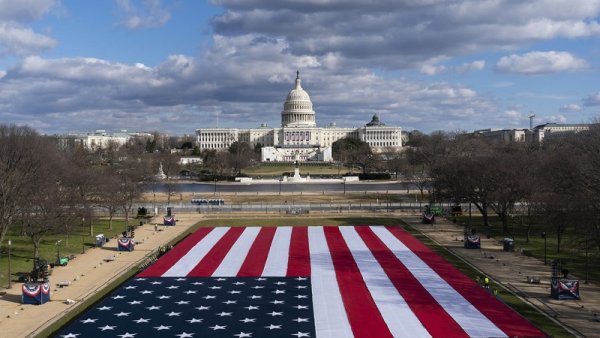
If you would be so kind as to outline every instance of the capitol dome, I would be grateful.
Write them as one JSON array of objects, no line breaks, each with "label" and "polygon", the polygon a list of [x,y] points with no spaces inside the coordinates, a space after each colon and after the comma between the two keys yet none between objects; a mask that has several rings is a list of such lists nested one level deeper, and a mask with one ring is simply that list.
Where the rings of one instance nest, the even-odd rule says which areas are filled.
[{"label": "capitol dome", "polygon": [[301,80],[299,77],[299,70],[295,82],[295,86],[289,93],[284,104],[284,109],[282,112],[282,127],[316,127],[315,116],[312,106],[312,102],[309,95],[301,86]]}]

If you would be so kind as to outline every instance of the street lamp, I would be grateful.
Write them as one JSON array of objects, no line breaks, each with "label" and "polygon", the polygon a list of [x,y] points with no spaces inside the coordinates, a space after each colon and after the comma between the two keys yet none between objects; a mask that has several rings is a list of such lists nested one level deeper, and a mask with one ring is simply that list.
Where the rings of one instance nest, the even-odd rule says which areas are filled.
[{"label": "street lamp", "polygon": [[279,183],[279,195],[281,195],[282,185],[283,178],[280,178]]},{"label": "street lamp", "polygon": [[55,243],[57,250],[57,263],[60,264],[60,244],[62,241],[63,240],[59,240]]},{"label": "street lamp", "polygon": [[542,232],[541,235],[541,236],[544,240],[544,265],[548,264],[547,263],[547,247],[546,232]]},{"label": "street lamp", "polygon": [[82,228],[82,235],[81,233],[82,239],[82,254],[86,253],[85,252],[85,228],[84,230],[85,217],[82,217],[82,224],[81,222]]},{"label": "street lamp", "polygon": [[156,198],[155,187],[155,183],[153,180],[152,184],[153,198],[153,202],[152,206],[153,210],[153,215],[156,215]]},{"label": "street lamp", "polygon": [[344,177],[343,182],[343,193],[345,196],[346,192],[346,180]]},{"label": "street lamp", "polygon": [[218,179],[214,178],[214,195],[216,195],[217,189],[217,180]]},{"label": "street lamp", "polygon": [[11,246],[12,244],[10,238],[8,241],[8,288],[10,289],[12,285],[11,270]]}]

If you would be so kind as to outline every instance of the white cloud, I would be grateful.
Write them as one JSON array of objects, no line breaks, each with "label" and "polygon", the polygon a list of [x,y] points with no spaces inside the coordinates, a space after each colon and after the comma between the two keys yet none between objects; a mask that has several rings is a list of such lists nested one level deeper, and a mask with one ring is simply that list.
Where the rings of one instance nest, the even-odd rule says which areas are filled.
[{"label": "white cloud", "polygon": [[0,56],[5,55],[32,55],[51,48],[56,45],[56,41],[53,39],[41,34],[36,33],[30,28],[21,26],[16,24],[4,23],[0,23]]},{"label": "white cloud", "polygon": [[[560,1],[550,0],[512,1],[391,1],[365,2],[361,0],[327,1],[308,1],[284,0],[275,2],[266,0],[221,0],[215,2],[224,7],[224,12],[212,20],[214,32],[224,36],[239,36],[247,34],[284,38],[289,42],[289,53],[296,55],[323,55],[334,52],[349,66],[379,67],[385,69],[416,68],[427,74],[439,74],[444,68],[429,61],[441,55],[451,58],[483,51],[512,49],[529,45],[533,42],[559,38],[580,38],[600,35],[600,25],[597,18],[600,13],[600,2],[585,0]],[[465,69],[476,70],[483,65],[476,63]],[[284,25],[272,24],[281,21]]]},{"label": "white cloud", "polygon": [[21,0],[17,1],[5,0],[0,0],[0,61],[3,57],[16,55],[20,56],[33,55],[54,47],[56,45],[56,41],[50,37],[35,32],[32,28],[26,25],[31,22],[39,19],[53,9],[60,6],[59,0]]},{"label": "white cloud", "polygon": [[461,74],[467,73],[473,71],[479,71],[485,68],[485,60],[479,60],[471,62],[464,63],[459,66],[446,66],[437,64],[439,58],[435,58],[421,65],[420,72],[426,75],[432,76],[437,75],[443,73],[449,72]]},{"label": "white cloud", "polygon": [[473,71],[480,71],[484,69],[485,67],[485,60],[478,60],[471,62],[462,64],[461,66],[455,67],[455,71],[458,73],[465,73]]},{"label": "white cloud", "polygon": [[[496,116],[496,105],[469,87],[444,83],[427,84],[404,79],[387,79],[363,68],[331,70],[325,65],[332,55],[316,56],[293,56],[288,53],[288,44],[282,39],[263,40],[247,36],[229,38],[217,36],[213,47],[201,59],[182,55],[173,55],[154,68],[135,63],[126,64],[93,58],[70,58],[50,59],[34,56],[25,58],[21,64],[8,69],[0,84],[0,120],[27,119],[44,131],[57,131],[123,128],[151,129],[159,125],[179,133],[188,133],[203,125],[214,125],[218,111],[221,126],[242,127],[256,126],[263,122],[273,126],[279,125],[282,105],[289,90],[293,87],[296,65],[305,65],[300,69],[304,87],[309,92],[314,103],[319,126],[335,122],[341,126],[360,126],[366,124],[374,112],[379,112],[386,123],[405,127],[407,123],[422,130],[446,129],[452,119],[456,129],[464,121],[488,121],[487,116]],[[227,48],[243,50],[244,54],[233,53],[223,56]]]},{"label": "white cloud", "polygon": [[580,105],[571,103],[572,104],[566,104],[560,107],[559,110],[561,112],[578,112],[582,111],[582,107]]},{"label": "white cloud", "polygon": [[565,123],[567,122],[567,118],[563,115],[562,114],[558,114],[556,115],[551,115],[546,117],[546,118],[549,122],[558,123]]},{"label": "white cloud", "polygon": [[441,65],[427,64],[423,64],[420,69],[421,73],[425,74],[426,75],[433,76],[447,71],[447,69],[445,66]]},{"label": "white cloud", "polygon": [[[406,1],[320,0],[214,0],[224,11],[211,21],[213,33],[211,43],[200,56],[172,55],[156,66],[151,67],[133,62],[128,64],[93,58],[59,58],[27,57],[5,71],[0,81],[0,121],[31,121],[31,125],[48,131],[81,130],[104,128],[154,129],[159,126],[175,133],[191,133],[196,128],[214,124],[218,113],[221,126],[248,127],[264,122],[277,127],[285,95],[292,88],[296,69],[300,68],[303,86],[311,95],[320,126],[336,121],[340,126],[363,126],[375,112],[379,112],[384,123],[423,130],[481,128],[524,120],[517,110],[499,108],[499,100],[482,94],[468,86],[445,82],[426,83],[405,78],[394,70],[413,69],[432,75],[443,73],[463,73],[485,69],[486,61],[478,60],[457,64],[455,58],[501,50],[510,50],[548,39],[599,36],[600,2],[587,0],[477,1],[411,0]],[[116,0],[119,24],[134,29],[165,25],[171,18],[168,7],[158,0]],[[29,55],[54,45],[52,39],[22,25],[25,21],[37,19],[49,10],[45,9],[31,14],[18,14],[23,19],[4,22],[0,9],[0,24],[27,30],[33,38],[20,40],[43,42],[23,44],[21,55]],[[544,71],[572,70],[585,61],[558,53],[557,61],[545,55],[551,61]],[[600,104],[599,95],[589,97],[585,104]],[[0,1],[0,6],[13,1]],[[561,102],[574,102],[574,97]]]},{"label": "white cloud", "polygon": [[543,74],[567,71],[574,71],[588,68],[589,64],[584,60],[579,58],[568,52],[547,51],[547,52],[536,51],[520,55],[515,54],[502,57],[496,64],[496,70],[503,72],[525,74]]},{"label": "white cloud", "polygon": [[596,92],[589,95],[584,100],[584,105],[587,106],[599,106],[600,104],[600,91]]},{"label": "white cloud", "polygon": [[116,0],[117,5],[124,19],[119,22],[120,25],[130,29],[136,29],[156,27],[162,26],[168,22],[171,18],[170,12],[162,7],[161,0],[143,0],[141,4],[138,3],[134,0]]},{"label": "white cloud", "polygon": [[60,1],[58,0],[0,0],[0,21],[11,21],[26,22],[36,20],[43,16],[45,14],[51,9],[59,5]]},{"label": "white cloud", "polygon": [[505,116],[511,119],[521,119],[523,118],[523,114],[520,112],[516,110],[508,110],[504,112]]}]

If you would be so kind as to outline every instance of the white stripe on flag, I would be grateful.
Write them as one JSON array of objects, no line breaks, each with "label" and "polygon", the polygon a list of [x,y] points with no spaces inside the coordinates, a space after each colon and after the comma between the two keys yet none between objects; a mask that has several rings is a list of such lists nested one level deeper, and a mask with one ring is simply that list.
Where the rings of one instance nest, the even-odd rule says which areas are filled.
[{"label": "white stripe on flag", "polygon": [[345,310],[340,292],[338,286],[334,266],[332,260],[322,227],[311,227],[308,227],[308,233],[310,253],[311,275],[311,283],[314,313],[315,327],[317,337],[329,337],[334,338],[349,337],[353,337],[353,335]]},{"label": "white stripe on flag", "polygon": [[293,227],[288,226],[284,227],[277,227],[275,232],[264,268],[261,276],[286,276],[287,272],[292,228]]},{"label": "white stripe on flag", "polygon": [[339,229],[359,269],[365,283],[374,301],[390,331],[394,337],[432,337],[412,311],[404,299],[389,279],[385,272],[371,252],[352,226],[340,226]]},{"label": "white stripe on flag", "polygon": [[191,249],[177,262],[167,271],[161,276],[166,277],[175,277],[186,276],[202,259],[224,235],[229,229],[229,227],[216,227]]},{"label": "white stripe on flag", "polygon": [[245,227],[243,232],[230,249],[227,254],[219,265],[217,269],[213,272],[212,277],[229,277],[236,276],[248,254],[249,251],[261,228],[259,227]]},{"label": "white stripe on flag", "polygon": [[432,296],[463,329],[470,337],[506,337],[506,334],[498,328],[486,317],[481,313],[469,302],[415,254],[385,228],[380,226],[370,226],[373,231],[405,266]]}]

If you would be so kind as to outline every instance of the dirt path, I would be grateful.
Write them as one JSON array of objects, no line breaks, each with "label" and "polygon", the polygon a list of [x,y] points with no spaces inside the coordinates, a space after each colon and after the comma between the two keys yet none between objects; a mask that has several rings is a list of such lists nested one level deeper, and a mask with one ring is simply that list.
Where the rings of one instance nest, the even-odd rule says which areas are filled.
[{"label": "dirt path", "polygon": [[[581,279],[580,288],[581,300],[576,301],[568,300],[556,300],[550,297],[550,286],[551,268],[540,260],[522,255],[517,252],[504,252],[502,243],[493,239],[482,238],[481,250],[463,249],[463,228],[448,221],[439,219],[435,225],[423,225],[420,218],[414,217],[403,217],[403,219],[440,244],[449,249],[510,290],[520,295],[523,299],[539,308],[574,331],[575,334],[591,337],[600,337],[600,286],[590,283],[585,285]],[[540,278],[540,284],[531,284],[527,282],[527,276],[536,276]]]}]

